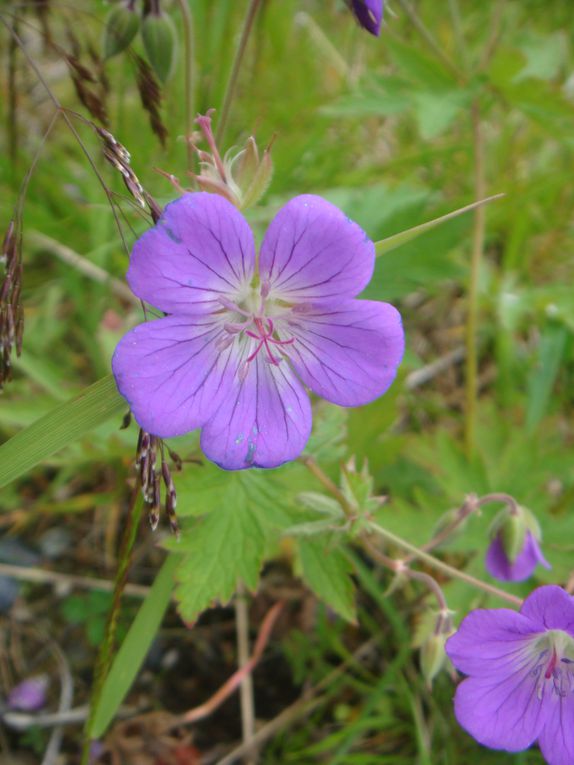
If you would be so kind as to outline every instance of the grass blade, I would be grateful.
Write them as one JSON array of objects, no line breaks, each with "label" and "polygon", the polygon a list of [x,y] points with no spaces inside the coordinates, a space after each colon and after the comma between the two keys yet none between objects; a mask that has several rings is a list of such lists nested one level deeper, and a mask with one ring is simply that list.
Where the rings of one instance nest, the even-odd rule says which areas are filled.
[{"label": "grass blade", "polygon": [[0,489],[84,434],[111,417],[125,412],[128,406],[117,390],[113,376],[108,375],[86,389],[75,398],[58,406],[0,446]]}]

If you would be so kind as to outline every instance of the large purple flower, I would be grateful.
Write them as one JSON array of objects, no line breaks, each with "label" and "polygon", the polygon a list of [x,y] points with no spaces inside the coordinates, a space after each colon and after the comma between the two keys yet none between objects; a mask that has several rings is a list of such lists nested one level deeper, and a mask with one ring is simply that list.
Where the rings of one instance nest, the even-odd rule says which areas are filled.
[{"label": "large purple flower", "polygon": [[361,26],[375,36],[379,36],[382,21],[384,5],[384,0],[350,0],[350,7]]},{"label": "large purple flower", "polygon": [[487,747],[515,752],[525,749],[537,740],[545,758],[550,765],[572,765],[574,761],[574,599],[560,587],[552,585],[538,588],[524,602],[519,613],[506,609],[472,611],[464,620],[456,633],[447,641],[446,651],[456,668],[469,676],[457,688],[455,699],[455,714],[459,723],[478,741]]},{"label": "large purple flower", "polygon": [[363,405],[384,393],[392,382],[403,354],[404,338],[399,313],[387,303],[353,299],[369,282],[374,268],[374,247],[360,228],[335,207],[317,196],[298,196],[282,208],[271,223],[256,259],[253,235],[243,216],[223,197],[206,193],[186,194],[166,207],[161,219],[134,244],[127,280],[136,295],[168,315],[135,327],[119,343],[112,362],[116,382],[141,427],[155,436],[173,437],[202,427],[201,444],[206,456],[224,468],[274,467],[301,454],[311,431],[311,405],[304,386],[332,402],[343,406]]},{"label": "large purple flower", "polygon": [[505,550],[502,538],[500,533],[496,534],[490,544],[486,554],[485,563],[487,571],[494,577],[503,581],[522,581],[529,578],[538,564],[550,569],[550,564],[546,561],[536,538],[531,531],[527,530],[524,539],[523,547],[514,561],[510,560]]}]

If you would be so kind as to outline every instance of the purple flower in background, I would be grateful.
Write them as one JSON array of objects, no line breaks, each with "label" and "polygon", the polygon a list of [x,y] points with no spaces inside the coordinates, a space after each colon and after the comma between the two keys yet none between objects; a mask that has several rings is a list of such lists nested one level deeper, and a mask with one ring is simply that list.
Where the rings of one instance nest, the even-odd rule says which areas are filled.
[{"label": "purple flower in background", "polygon": [[543,555],[537,539],[531,531],[527,529],[522,549],[517,556],[514,561],[510,560],[505,550],[500,532],[493,538],[487,551],[485,563],[487,571],[494,577],[503,581],[522,581],[529,578],[538,564],[550,569],[551,565],[547,562]]},{"label": "purple flower in background", "polygon": [[470,613],[462,622],[457,632],[447,641],[446,652],[456,668],[469,676],[458,686],[455,697],[455,714],[459,724],[479,742],[487,747],[515,752],[525,749],[536,741],[549,765],[572,765],[574,761],[574,598],[557,585],[539,587],[524,602],[519,613],[506,609],[477,610]]},{"label": "purple flower in background", "polygon": [[7,699],[8,707],[13,710],[30,711],[35,711],[43,707],[46,702],[46,696],[48,685],[48,678],[44,674],[26,679],[13,688],[10,692]]},{"label": "purple flower in background", "polygon": [[403,354],[404,336],[398,311],[387,303],[353,299],[370,281],[374,266],[374,246],[361,229],[334,206],[317,196],[298,196],[282,208],[270,224],[257,261],[253,235],[243,216],[225,198],[206,193],[186,194],[166,207],[162,218],[135,243],[127,277],[134,294],[168,315],[135,327],[120,342],[111,361],[118,388],[129,403],[139,425],[154,436],[173,437],[202,427],[201,446],[207,457],[226,469],[277,466],[300,455],[311,431],[311,405],[304,386],[333,403],[345,406],[360,406],[380,396],[391,385]]},{"label": "purple flower in background", "polygon": [[350,0],[350,6],[360,25],[373,35],[378,36],[380,32],[383,14],[384,0]]}]

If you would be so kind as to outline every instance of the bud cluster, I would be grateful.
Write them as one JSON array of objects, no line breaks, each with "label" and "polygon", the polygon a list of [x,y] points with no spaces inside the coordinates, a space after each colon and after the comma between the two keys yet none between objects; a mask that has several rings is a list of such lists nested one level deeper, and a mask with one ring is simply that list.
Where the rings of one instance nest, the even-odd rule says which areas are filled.
[{"label": "bud cluster", "polygon": [[[176,514],[176,508],[177,500],[176,491],[169,466],[165,458],[163,441],[141,429],[139,433],[136,456],[136,462],[143,498],[148,507],[148,516],[152,531],[158,527],[162,502],[162,483],[164,484],[165,494],[165,510],[172,532],[179,538],[179,527]],[[175,453],[168,449],[168,453],[178,470],[181,469],[181,459]],[[158,454],[159,447],[160,468],[157,470]]]},{"label": "bud cluster", "polygon": [[3,388],[4,383],[12,379],[12,366],[11,361],[12,351],[15,346],[18,357],[22,349],[24,322],[24,314],[21,299],[22,275],[21,236],[17,223],[11,219],[4,239],[0,256],[0,269],[4,266],[4,277],[0,285],[0,392]]}]

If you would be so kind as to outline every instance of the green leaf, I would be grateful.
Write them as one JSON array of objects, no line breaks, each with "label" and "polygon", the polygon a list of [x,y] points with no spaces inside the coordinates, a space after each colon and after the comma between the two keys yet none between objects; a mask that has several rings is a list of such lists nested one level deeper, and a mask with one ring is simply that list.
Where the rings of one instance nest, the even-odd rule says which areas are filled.
[{"label": "green leaf", "polygon": [[352,566],[344,552],[338,547],[334,546],[332,537],[324,536],[320,539],[306,538],[298,538],[298,549],[303,578],[305,582],[316,595],[345,619],[354,623],[356,616],[354,598],[354,586],[350,576],[353,570]]},{"label": "green leaf", "polygon": [[528,400],[526,418],[527,430],[532,433],[546,412],[549,404],[551,395],[567,347],[568,329],[559,323],[551,322],[545,330],[541,338],[538,363],[530,377],[528,387]]},{"label": "green leaf", "polygon": [[421,235],[445,222],[477,208],[494,200],[502,198],[505,194],[496,194],[463,207],[432,220],[416,226],[386,238],[375,243],[375,247],[376,255],[379,256],[391,251],[417,238]]},{"label": "green leaf", "polygon": [[0,488],[17,478],[70,443],[81,437],[104,421],[125,411],[128,406],[117,390],[113,376],[109,375],[103,378],[85,390],[75,398],[62,404],[0,446]]},{"label": "green leaf", "polygon": [[169,541],[167,546],[185,555],[176,573],[178,584],[176,592],[180,612],[184,621],[193,622],[202,611],[216,602],[227,603],[231,598],[240,579],[251,591],[256,588],[266,549],[267,533],[271,531],[268,510],[273,510],[274,498],[270,496],[266,476],[256,473],[226,473],[220,470],[220,484],[217,494],[217,506],[204,517],[197,520],[191,528],[184,529],[180,543]]},{"label": "green leaf", "polygon": [[179,557],[173,553],[166,559],[118,652],[103,686],[89,729],[90,738],[100,738],[106,730],[128,692],[143,662],[151,644],[158,630],[169,602],[173,588],[173,576]]}]

